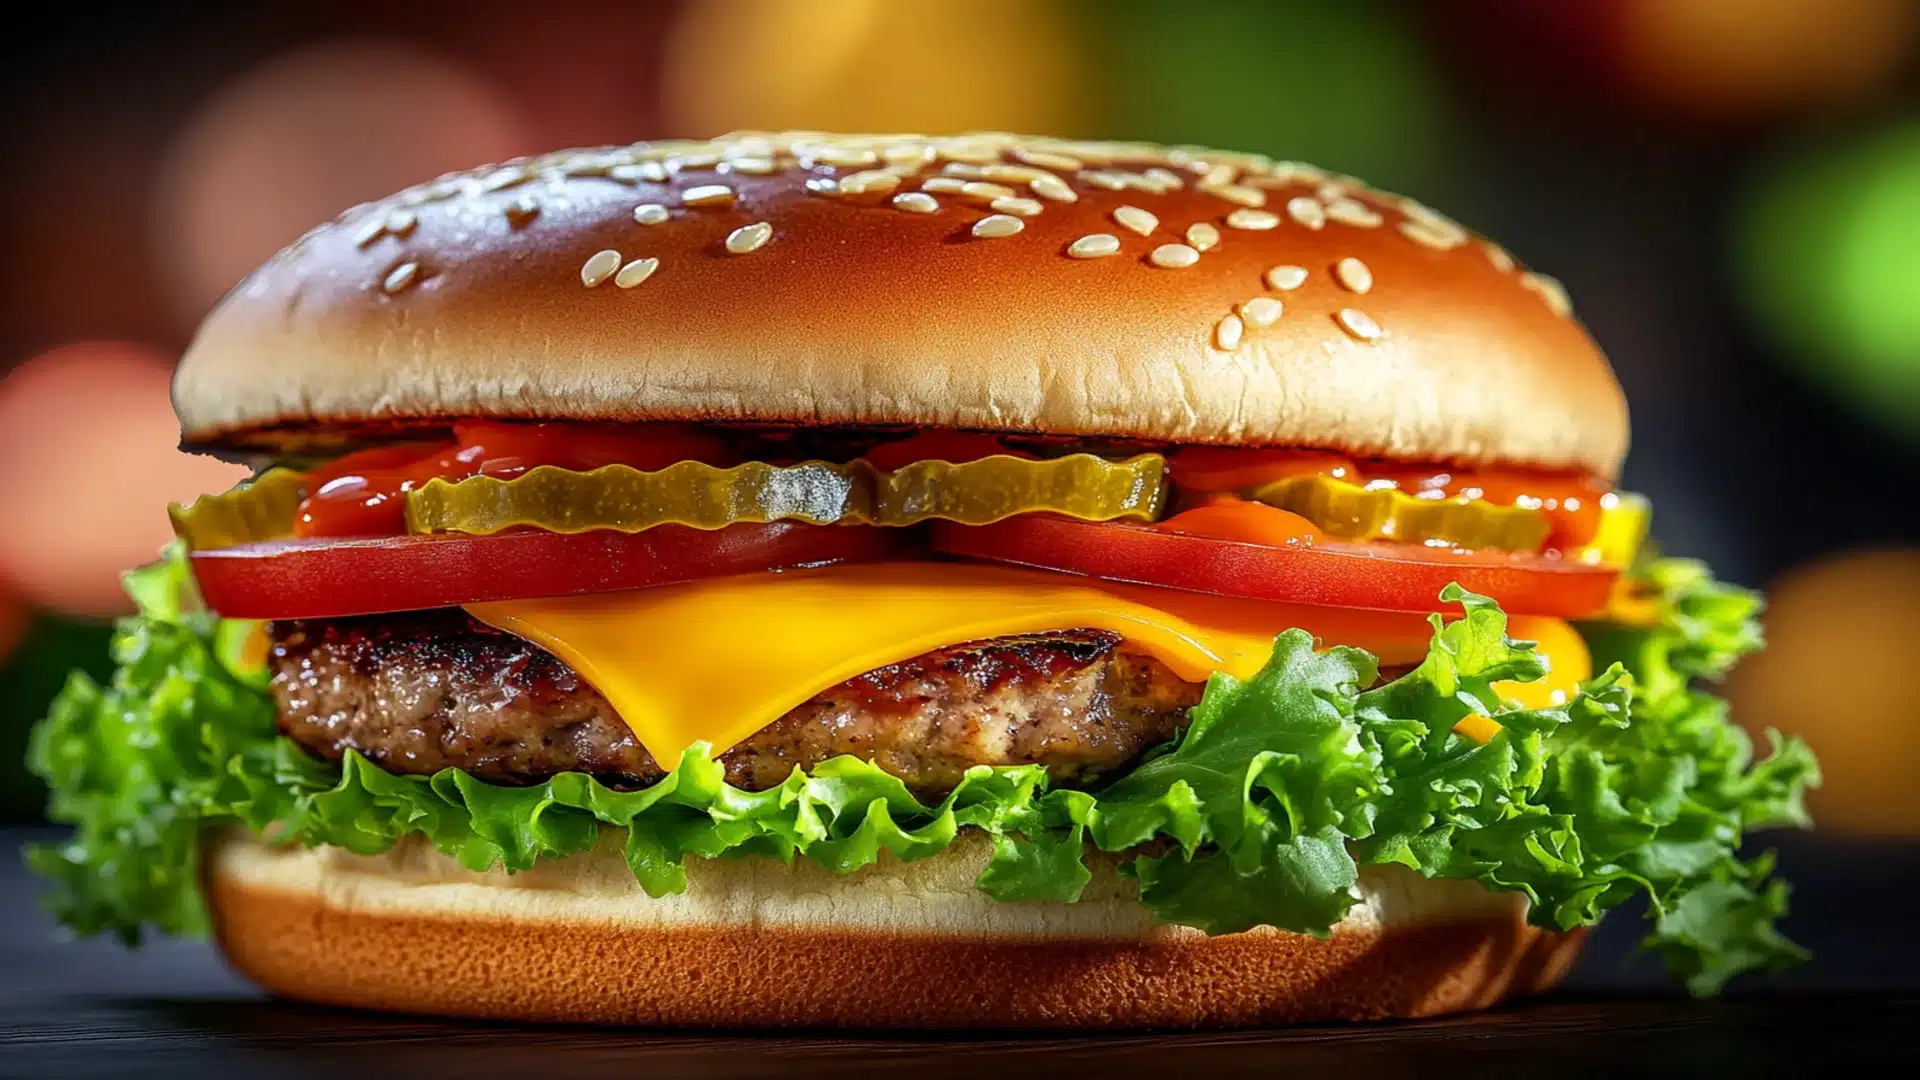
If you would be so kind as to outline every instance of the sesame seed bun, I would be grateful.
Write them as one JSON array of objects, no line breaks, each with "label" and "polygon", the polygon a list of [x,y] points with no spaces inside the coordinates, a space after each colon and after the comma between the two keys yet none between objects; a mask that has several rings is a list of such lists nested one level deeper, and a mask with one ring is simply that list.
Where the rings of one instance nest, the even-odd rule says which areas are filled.
[{"label": "sesame seed bun", "polygon": [[1571,315],[1560,287],[1426,207],[1305,166],[1226,152],[987,135],[950,138],[784,134],[562,153],[449,176],[352,211],[302,238],[240,284],[207,319],[177,372],[174,395],[187,446],[235,451],[327,445],[366,430],[468,417],[948,427],[1191,443],[1319,447],[1409,459],[1579,468],[1612,478],[1627,446],[1626,405],[1604,357]]},{"label": "sesame seed bun", "polygon": [[1152,923],[1110,861],[1100,862],[1081,902],[1005,904],[988,899],[971,885],[991,850],[985,839],[964,837],[944,854],[908,865],[889,860],[848,877],[768,859],[690,861],[688,893],[655,899],[639,891],[612,834],[598,848],[516,875],[471,873],[416,839],[382,856],[356,856],[339,849],[279,848],[235,830],[209,847],[205,875],[219,943],[238,970],[275,993],[328,1004],[514,1020],[710,1026],[1179,1027],[1426,1016],[1488,1006],[1550,987],[1571,964],[1580,938],[1526,926],[1524,899],[1460,882],[1428,881],[1400,867],[1371,868],[1361,878],[1362,901],[1326,940],[1269,930],[1214,937]]}]

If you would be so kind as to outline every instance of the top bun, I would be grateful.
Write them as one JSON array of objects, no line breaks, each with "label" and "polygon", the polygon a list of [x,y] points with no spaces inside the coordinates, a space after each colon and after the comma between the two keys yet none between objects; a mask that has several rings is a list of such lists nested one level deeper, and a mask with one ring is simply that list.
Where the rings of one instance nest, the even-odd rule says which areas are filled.
[{"label": "top bun", "polygon": [[306,235],[243,281],[207,318],[178,370],[173,395],[189,448],[284,451],[335,443],[358,433],[472,417],[948,427],[1182,443],[1313,447],[1404,459],[1585,469],[1611,479],[1626,449],[1626,407],[1615,378],[1553,279],[1521,270],[1505,252],[1422,205],[1301,164],[1230,152],[987,134],[946,137],[744,133],[711,140],[564,152],[445,177],[356,209]]}]

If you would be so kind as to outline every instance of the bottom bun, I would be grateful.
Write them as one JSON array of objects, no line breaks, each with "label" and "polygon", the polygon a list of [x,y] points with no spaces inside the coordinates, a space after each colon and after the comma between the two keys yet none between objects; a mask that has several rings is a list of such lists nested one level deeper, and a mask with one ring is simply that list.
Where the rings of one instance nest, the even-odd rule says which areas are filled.
[{"label": "bottom bun", "polygon": [[1327,940],[1266,929],[1215,937],[1154,923],[1133,899],[1133,883],[1102,859],[1080,903],[999,903],[971,884],[991,850],[984,838],[966,837],[940,856],[909,864],[890,860],[843,878],[801,861],[689,859],[687,893],[655,899],[642,893],[622,858],[620,833],[611,832],[596,849],[517,874],[469,872],[415,839],[379,856],[277,847],[238,832],[212,838],[205,870],[218,941],[237,969],[276,994],[323,1003],[421,1013],[536,1021],[735,1027],[781,1025],[883,1027],[1194,1027],[1427,1016],[1487,1006],[1548,987],[1565,973],[1580,938],[1527,926],[1523,896],[1489,893],[1473,882],[1427,881],[1400,867],[1370,868],[1360,877],[1361,900]]}]

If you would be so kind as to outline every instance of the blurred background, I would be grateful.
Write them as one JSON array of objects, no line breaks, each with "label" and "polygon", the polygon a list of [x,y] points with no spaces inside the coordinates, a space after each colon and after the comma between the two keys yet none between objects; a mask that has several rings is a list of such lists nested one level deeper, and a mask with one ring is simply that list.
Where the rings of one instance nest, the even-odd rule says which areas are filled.
[{"label": "blurred background", "polygon": [[1440,206],[1569,285],[1579,314],[1611,355],[1635,408],[1635,446],[1625,484],[1652,497],[1665,550],[1709,559],[1723,577],[1770,590],[1772,650],[1743,669],[1730,688],[1743,721],[1804,732],[1827,764],[1821,835],[1920,833],[1920,708],[1897,675],[1920,634],[1920,4],[1909,0],[1181,0],[733,0],[607,3],[416,0],[406,3],[46,5],[0,41],[0,139],[14,163],[0,172],[0,817],[34,821],[43,795],[19,767],[26,731],[71,666],[103,672],[109,618],[122,609],[116,572],[150,558],[169,536],[163,504],[231,484],[238,468],[176,452],[168,373],[206,309],[253,264],[344,207],[454,168],[564,146],[790,126],[859,130],[1003,129],[1210,144],[1308,160]]}]

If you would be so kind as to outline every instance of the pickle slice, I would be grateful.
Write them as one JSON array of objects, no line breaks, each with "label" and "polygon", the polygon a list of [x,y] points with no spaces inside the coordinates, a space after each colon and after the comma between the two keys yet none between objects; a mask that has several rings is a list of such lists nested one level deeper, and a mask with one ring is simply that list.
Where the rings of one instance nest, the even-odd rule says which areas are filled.
[{"label": "pickle slice", "polygon": [[295,514],[306,493],[306,474],[290,469],[277,467],[223,493],[201,495],[190,505],[171,504],[168,511],[175,533],[190,550],[204,550],[285,537],[292,533]]},{"label": "pickle slice", "polygon": [[844,465],[814,461],[785,467],[756,462],[725,468],[685,461],[651,473],[616,464],[583,473],[545,465],[508,480],[482,476],[453,481],[434,479],[405,496],[409,533],[454,532],[485,535],[524,525],[567,534],[602,529],[634,533],[666,523],[711,530],[735,523],[790,519],[810,522],[902,526],[937,519],[984,525],[1024,512],[1049,511],[1093,521],[1156,517],[1165,493],[1163,457],[1145,454],[1121,463],[1079,454],[1039,461],[999,455],[964,463],[920,461],[886,473],[861,460]]},{"label": "pickle slice", "polygon": [[1510,551],[1537,551],[1546,540],[1551,524],[1546,514],[1537,510],[1491,504],[1481,500],[1425,500],[1391,488],[1370,489],[1322,475],[1301,475],[1264,484],[1251,494],[1255,500],[1302,515],[1331,535],[1352,541],[1385,540],[1421,544],[1435,541],[1466,548],[1483,548]]},{"label": "pickle slice", "polygon": [[1603,502],[1599,526],[1592,541],[1577,552],[1576,557],[1586,564],[1621,567],[1631,566],[1638,554],[1650,529],[1651,505],[1645,496],[1629,492],[1614,492],[1608,502]]}]

